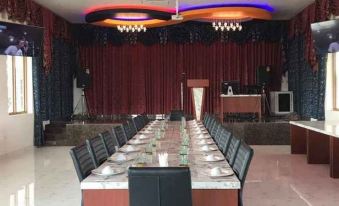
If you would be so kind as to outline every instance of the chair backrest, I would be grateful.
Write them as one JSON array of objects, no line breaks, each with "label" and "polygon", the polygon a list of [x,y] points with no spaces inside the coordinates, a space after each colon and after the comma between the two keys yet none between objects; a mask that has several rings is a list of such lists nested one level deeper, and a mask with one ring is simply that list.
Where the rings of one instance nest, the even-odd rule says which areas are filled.
[{"label": "chair backrest", "polygon": [[205,127],[209,119],[209,114],[207,113],[205,113],[203,121],[203,125],[204,123]]},{"label": "chair backrest", "polygon": [[114,134],[118,144],[119,148],[126,144],[127,140],[127,138],[124,130],[122,126],[123,125],[118,125],[120,126],[115,126],[113,129]]},{"label": "chair backrest", "polygon": [[242,141],[240,145],[234,162],[233,169],[234,171],[237,175],[241,183],[242,187],[243,188],[249,167],[254,153],[253,149],[244,142]]},{"label": "chair backrest", "polygon": [[184,112],[181,110],[172,110],[170,114],[170,121],[181,121],[182,117],[184,117]]},{"label": "chair backrest", "polygon": [[86,143],[94,162],[96,167],[99,167],[103,162],[107,160],[108,156],[109,158],[108,152],[106,149],[104,141],[102,137],[102,136],[99,136],[99,135],[92,138],[86,140]]},{"label": "chair backrest", "polygon": [[144,126],[148,124],[149,122],[148,116],[146,114],[142,114],[141,116],[144,124]]},{"label": "chair backrest", "polygon": [[132,129],[128,123],[129,122],[125,122],[123,125],[124,130],[127,138],[129,141],[132,137],[133,139],[134,133]]},{"label": "chair backrest", "polygon": [[131,120],[127,120],[127,122],[130,128],[131,131],[132,129],[133,135],[133,136],[137,134],[138,131],[134,124],[133,120],[129,119]]},{"label": "chair backrest", "polygon": [[179,167],[175,168],[171,167],[161,168],[134,168],[129,168],[128,177],[130,206],[192,206],[192,197],[191,180],[190,171],[188,167]]},{"label": "chair backrest", "polygon": [[143,124],[141,118],[140,120],[140,116],[136,116],[138,117],[135,117],[132,119],[136,129],[138,130],[136,131],[139,131],[143,128]]},{"label": "chair backrest", "polygon": [[233,136],[230,141],[230,143],[227,149],[227,151],[225,151],[226,155],[226,159],[227,159],[231,167],[232,166],[233,166],[235,159],[240,143],[240,139],[237,138]]},{"label": "chair backrest", "polygon": [[211,135],[213,139],[215,139],[218,132],[222,125],[221,124],[219,121],[216,121],[216,123],[212,130],[211,131]]},{"label": "chair backrest", "polygon": [[107,151],[109,156],[110,156],[116,152],[115,149],[115,145],[116,147],[117,143],[113,137],[110,132],[106,131],[99,134],[99,135],[103,138],[105,145]]},{"label": "chair backrest", "polygon": [[220,126],[217,131],[214,137],[213,137],[217,145],[219,144],[222,133],[225,129],[223,125],[220,123]]},{"label": "chair backrest", "polygon": [[80,182],[84,179],[90,174],[91,174],[91,170],[95,169],[95,164],[91,156],[86,144],[84,144],[74,147],[70,150],[70,154],[73,161],[74,166],[79,180]]},{"label": "chair backrest", "polygon": [[223,126],[220,130],[217,141],[218,141],[218,146],[220,150],[223,154],[226,154],[226,152],[228,149],[230,142],[230,141],[232,137],[232,133],[228,131]]},{"label": "chair backrest", "polygon": [[210,133],[213,128],[215,123],[216,123],[216,119],[213,117],[211,117],[211,119],[207,127],[207,129]]}]

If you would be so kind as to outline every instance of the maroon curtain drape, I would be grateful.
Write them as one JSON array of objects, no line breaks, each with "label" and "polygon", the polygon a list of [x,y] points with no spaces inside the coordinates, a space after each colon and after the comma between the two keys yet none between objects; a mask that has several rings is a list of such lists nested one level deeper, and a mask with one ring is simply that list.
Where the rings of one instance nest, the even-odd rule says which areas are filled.
[{"label": "maroon curtain drape", "polygon": [[[219,112],[219,98],[222,80],[240,80],[242,85],[251,85],[255,84],[256,69],[262,65],[273,65],[273,83],[270,89],[279,89],[281,73],[281,43],[253,42],[241,44],[217,42],[211,45],[197,43],[191,44],[181,44],[169,43],[165,45],[158,44],[151,46],[146,46],[142,44],[117,46],[110,45],[80,46],[80,58],[81,66],[89,68],[91,73],[92,85],[86,92],[90,113],[95,115],[106,114],[132,114],[145,112],[151,114],[166,113],[175,108],[180,108],[180,85],[183,72],[186,79],[210,79],[210,87],[207,92],[207,101],[205,105],[206,112]],[[186,113],[191,113],[191,97],[185,83],[185,90],[184,100]]]}]

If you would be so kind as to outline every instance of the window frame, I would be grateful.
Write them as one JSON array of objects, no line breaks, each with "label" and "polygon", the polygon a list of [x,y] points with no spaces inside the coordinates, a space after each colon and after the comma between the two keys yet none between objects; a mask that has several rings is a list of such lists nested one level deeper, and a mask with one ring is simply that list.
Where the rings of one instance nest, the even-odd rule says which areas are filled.
[{"label": "window frame", "polygon": [[[28,81],[27,83],[27,57],[23,56],[11,56],[12,66],[12,90],[13,100],[12,111],[14,112],[9,112],[9,115],[13,115],[26,114],[28,113],[28,103],[27,94],[28,96],[27,88]],[[16,85],[16,80],[17,82],[16,75],[16,58],[19,58],[17,57],[22,58],[23,64],[23,74],[24,88],[23,86],[24,92],[24,109],[25,110],[17,112],[16,90],[17,92]]]}]

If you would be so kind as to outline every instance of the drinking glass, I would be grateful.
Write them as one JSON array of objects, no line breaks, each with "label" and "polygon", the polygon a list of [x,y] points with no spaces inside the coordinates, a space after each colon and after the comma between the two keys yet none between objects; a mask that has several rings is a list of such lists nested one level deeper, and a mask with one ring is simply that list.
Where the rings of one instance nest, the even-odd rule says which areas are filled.
[{"label": "drinking glass", "polygon": [[187,166],[189,162],[188,157],[188,155],[180,155],[180,165],[185,166]]}]

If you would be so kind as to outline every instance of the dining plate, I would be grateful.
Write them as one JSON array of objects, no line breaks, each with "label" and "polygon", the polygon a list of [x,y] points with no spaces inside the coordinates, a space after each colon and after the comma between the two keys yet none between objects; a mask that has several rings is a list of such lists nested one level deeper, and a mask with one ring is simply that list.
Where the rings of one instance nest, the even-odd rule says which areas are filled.
[{"label": "dining plate", "polygon": [[225,158],[220,156],[215,156],[215,159],[213,160],[207,160],[206,157],[200,159],[203,161],[206,162],[217,162],[225,160]]},{"label": "dining plate", "polygon": [[131,153],[140,152],[141,151],[140,148],[135,148],[132,150],[128,150],[125,148],[121,148],[120,147],[119,152],[128,153],[126,154]]},{"label": "dining plate", "polygon": [[205,152],[217,151],[219,149],[216,147],[209,147],[209,150],[206,150],[200,149],[200,151]]},{"label": "dining plate", "polygon": [[114,167],[113,172],[112,174],[102,174],[102,170],[96,169],[92,170],[92,174],[99,176],[106,177],[108,177],[124,173],[125,171],[125,169],[123,168],[115,168]]},{"label": "dining plate", "polygon": [[221,169],[221,173],[217,175],[213,175],[209,174],[209,177],[213,178],[226,177],[234,175],[234,171],[231,169]]},{"label": "dining plate", "polygon": [[146,142],[142,141],[137,142],[132,140],[127,143],[130,145],[141,145],[148,144]]},{"label": "dining plate", "polygon": [[212,141],[208,141],[204,143],[200,142],[196,142],[196,144],[201,146],[202,145],[211,145],[215,143]]},{"label": "dining plate", "polygon": [[143,134],[153,134],[153,131],[141,131],[138,133]]},{"label": "dining plate", "polygon": [[127,156],[126,154],[126,159],[124,160],[120,159],[122,160],[120,160],[115,157],[110,157],[108,158],[108,162],[119,163],[123,163],[136,159],[136,157],[132,156]]},{"label": "dining plate", "polygon": [[135,137],[138,139],[141,140],[152,138],[150,136],[140,135],[139,135]]},{"label": "dining plate", "polygon": [[206,135],[201,136],[199,135],[195,135],[195,137],[194,135],[195,139],[201,140],[206,139],[211,139],[211,137]]}]

